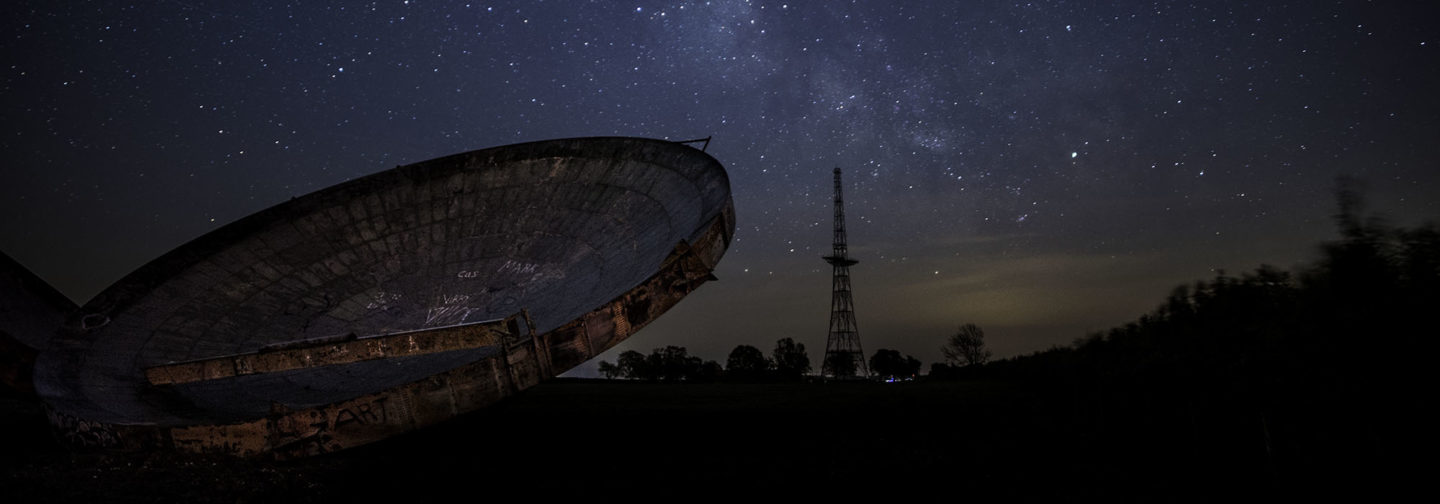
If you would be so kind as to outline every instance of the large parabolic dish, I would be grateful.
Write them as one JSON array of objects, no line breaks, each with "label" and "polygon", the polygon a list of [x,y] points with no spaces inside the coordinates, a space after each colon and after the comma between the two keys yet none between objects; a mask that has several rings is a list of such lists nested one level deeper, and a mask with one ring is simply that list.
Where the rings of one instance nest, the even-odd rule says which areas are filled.
[{"label": "large parabolic dish", "polygon": [[728,246],[735,225],[726,171],[711,155],[680,143],[640,138],[581,138],[528,143],[468,152],[396,168],[302,196],[234,222],[186,244],[131,273],[79,309],[36,360],[35,387],[61,436],[80,446],[171,447],[189,451],[298,456],[346,448],[430,424],[479,408],[577,365],[631,335],[706,280]]}]

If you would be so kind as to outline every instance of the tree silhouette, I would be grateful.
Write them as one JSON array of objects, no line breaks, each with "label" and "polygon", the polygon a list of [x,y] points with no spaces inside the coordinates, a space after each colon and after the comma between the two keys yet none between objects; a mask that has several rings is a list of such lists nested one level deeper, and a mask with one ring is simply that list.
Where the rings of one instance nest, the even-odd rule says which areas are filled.
[{"label": "tree silhouette", "polygon": [[624,376],[618,365],[605,361],[601,361],[598,366],[599,373],[606,379],[613,379]]},{"label": "tree silhouette", "polygon": [[633,379],[637,379],[654,380],[656,375],[650,367],[644,354],[633,350],[628,350],[619,355],[617,361],[618,372],[620,376]]},{"label": "tree silhouette", "polygon": [[732,350],[727,359],[725,369],[728,377],[735,380],[748,381],[763,379],[770,371],[772,364],[758,348],[747,345],[739,345]]},{"label": "tree silhouette", "polygon": [[646,359],[646,363],[653,371],[656,378],[668,381],[678,381],[692,378],[699,375],[704,363],[699,357],[689,356],[687,351],[684,347],[674,346],[667,346],[661,349],[655,349]]},{"label": "tree silhouette", "polygon": [[921,362],[912,356],[902,356],[897,350],[889,349],[878,349],[869,361],[869,367],[872,372],[882,377],[888,376],[899,377],[913,376],[919,373]]},{"label": "tree silhouette", "polygon": [[810,372],[811,368],[810,360],[803,344],[797,343],[790,338],[784,338],[777,341],[776,345],[771,358],[777,376],[782,379],[797,380]]},{"label": "tree silhouette", "polygon": [[949,364],[967,366],[986,363],[991,356],[991,352],[985,347],[983,330],[974,324],[968,323],[961,326],[957,332],[949,337],[942,351]]},{"label": "tree silhouette", "polygon": [[721,379],[724,375],[724,369],[717,361],[709,360],[703,363],[700,367],[694,371],[696,373],[686,378],[690,381],[711,382]]}]

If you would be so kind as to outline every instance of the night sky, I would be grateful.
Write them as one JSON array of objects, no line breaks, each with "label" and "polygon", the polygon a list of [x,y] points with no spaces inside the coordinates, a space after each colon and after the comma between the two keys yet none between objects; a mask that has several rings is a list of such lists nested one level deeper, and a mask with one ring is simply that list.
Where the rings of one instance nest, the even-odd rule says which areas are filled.
[{"label": "night sky", "polygon": [[1332,237],[1336,176],[1363,179],[1371,208],[1403,226],[1440,218],[1440,42],[1437,9],[1428,2],[1097,2],[445,2],[38,1],[19,0],[0,9],[0,153],[0,248],[79,303],[143,263],[214,228],[298,195],[399,165],[474,149],[551,138],[617,135],[677,139],[714,136],[709,151],[730,173],[737,216],[736,238],[712,281],[617,350],[677,345],[720,362],[737,343],[769,350],[781,336],[803,342],[817,368],[827,333],[830,281],[831,169],[844,169],[856,313],[865,350],[893,348],[933,363],[945,336],[967,321],[982,326],[997,357],[1038,351],[1132,320],[1155,306],[1176,285],[1270,263],[1287,269],[1315,258],[1316,244]]}]

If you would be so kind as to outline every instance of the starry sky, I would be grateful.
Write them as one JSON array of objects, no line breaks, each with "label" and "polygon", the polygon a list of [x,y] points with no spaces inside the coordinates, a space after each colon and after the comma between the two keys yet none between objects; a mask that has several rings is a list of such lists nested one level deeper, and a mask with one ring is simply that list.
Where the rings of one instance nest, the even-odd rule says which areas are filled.
[{"label": "starry sky", "polygon": [[1403,226],[1440,218],[1440,54],[1439,8],[1424,2],[1303,1],[1195,2],[940,1],[482,2],[423,0],[371,2],[73,1],[8,1],[0,20],[0,248],[81,304],[131,270],[192,238],[273,204],[365,174],[467,150],[551,138],[614,135],[677,139],[714,136],[709,151],[730,173],[738,230],[717,277],[616,351],[676,345],[719,362],[739,343],[769,349],[783,336],[805,343],[817,368],[827,334],[830,283],[831,169],[844,169],[855,306],[864,349],[892,348],[935,363],[944,337],[962,323],[977,323],[1000,358],[1041,350],[1132,320],[1155,306],[1176,285],[1267,264],[1291,268],[1314,258],[1317,243],[1335,236],[1330,221],[1337,175],[1364,180],[1371,208]]}]

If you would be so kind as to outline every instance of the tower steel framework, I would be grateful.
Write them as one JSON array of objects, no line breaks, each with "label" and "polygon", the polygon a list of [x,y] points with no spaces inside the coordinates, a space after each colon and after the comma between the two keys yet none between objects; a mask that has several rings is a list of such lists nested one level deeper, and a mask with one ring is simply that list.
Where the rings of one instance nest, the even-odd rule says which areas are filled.
[{"label": "tower steel framework", "polygon": [[[848,255],[842,188],[841,169],[836,167],[834,171],[834,225],[832,254],[822,258],[833,266],[832,295],[832,305],[826,349],[822,365],[822,375],[827,377],[844,378],[869,376],[854,313],[849,268],[859,262]],[[851,369],[844,369],[846,360],[854,363]]]}]

